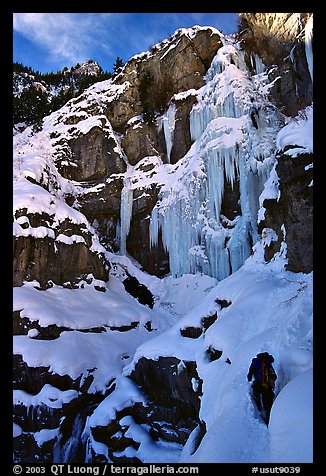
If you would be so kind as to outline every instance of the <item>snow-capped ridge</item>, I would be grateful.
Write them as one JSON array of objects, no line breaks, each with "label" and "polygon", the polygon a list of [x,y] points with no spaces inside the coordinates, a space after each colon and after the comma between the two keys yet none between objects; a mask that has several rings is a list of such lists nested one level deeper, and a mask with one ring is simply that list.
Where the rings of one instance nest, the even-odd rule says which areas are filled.
[{"label": "snow-capped ridge", "polygon": [[[180,40],[181,36],[185,36],[191,40],[201,31],[209,31],[213,34],[219,35],[222,39],[224,36],[219,30],[214,27],[210,26],[204,26],[194,25],[193,27],[185,28],[180,28],[176,29],[174,33],[167,39],[162,40],[162,41],[155,44],[148,50],[139,54],[132,56],[127,62],[147,58],[149,57],[158,51],[163,51],[164,56],[169,51],[176,46],[174,42]],[[123,66],[121,74],[122,74],[124,70],[126,65]],[[165,50],[167,46],[168,46],[168,50]]]}]

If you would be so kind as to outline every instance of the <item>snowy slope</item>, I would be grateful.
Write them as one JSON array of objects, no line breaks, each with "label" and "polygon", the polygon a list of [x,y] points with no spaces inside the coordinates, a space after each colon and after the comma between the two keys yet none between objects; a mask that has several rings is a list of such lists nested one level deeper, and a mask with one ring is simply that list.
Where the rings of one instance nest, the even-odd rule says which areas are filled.
[{"label": "snowy slope", "polygon": [[[96,291],[92,285],[79,289],[66,289],[60,286],[55,286],[45,291],[37,291],[34,286],[38,283],[33,282],[27,283],[23,287],[14,288],[14,310],[22,310],[22,317],[27,316],[32,321],[38,321],[41,326],[45,327],[52,324],[65,327],[70,331],[62,332],[59,338],[51,341],[34,339],[28,335],[14,336],[14,352],[22,355],[25,362],[31,367],[46,366],[50,365],[50,370],[60,375],[68,375],[73,379],[77,379],[81,374],[83,381],[90,373],[95,377],[89,392],[105,391],[107,382],[119,375],[123,367],[133,354],[138,345],[149,338],[149,333],[144,326],[148,321],[152,323],[154,334],[166,329],[174,320],[173,315],[169,319],[140,304],[125,291],[123,286],[117,278],[112,275],[105,293]],[[81,331],[99,327],[103,327],[103,333],[86,333]],[[135,328],[126,332],[119,332],[116,328],[129,326],[134,323]]]},{"label": "snowy slope", "polygon": [[[123,422],[128,428],[128,435],[141,443],[138,449],[128,447],[120,456],[136,457],[145,462],[233,462],[312,462],[312,332],[313,274],[286,272],[286,241],[270,263],[264,261],[264,245],[272,238],[272,230],[266,230],[262,237],[258,235],[257,222],[264,215],[263,198],[278,198],[278,178],[275,171],[275,152],[291,146],[286,153],[294,157],[301,152],[312,152],[312,107],[291,121],[285,119],[267,99],[269,87],[264,65],[255,57],[256,74],[249,74],[241,51],[233,39],[225,40],[207,74],[205,86],[198,91],[186,91],[199,99],[191,112],[190,121],[193,144],[187,154],[176,164],[164,164],[159,156],[144,157],[136,166],[129,165],[116,134],[104,113],[105,106],[128,91],[129,84],[115,85],[110,81],[96,84],[77,100],[69,101],[65,107],[45,118],[43,130],[31,137],[29,128],[14,136],[14,211],[26,209],[26,213],[48,213],[57,225],[67,219],[84,227],[92,237],[92,250],[105,256],[112,266],[105,292],[99,292],[86,282],[80,282],[77,290],[55,285],[41,292],[34,280],[14,289],[14,311],[43,327],[54,325],[64,328],[57,339],[40,340],[36,329],[14,337],[14,350],[29,367],[48,367],[50,372],[80,380],[81,386],[91,375],[92,381],[87,390],[89,394],[101,393],[104,398],[87,419],[83,434],[94,454],[108,456],[107,448],[93,437],[91,428],[107,425],[117,412],[136,401],[146,403],[146,397],[128,377],[141,358],[175,357],[183,361],[194,361],[203,384],[199,417],[206,423],[206,432],[199,446],[195,449],[196,429],[183,448],[180,444],[152,440],[145,426],[137,425],[128,415]],[[96,232],[83,214],[65,202],[66,195],[84,194],[83,184],[61,177],[55,162],[60,155],[60,138],[71,138],[71,121],[76,119],[74,135],[86,134],[93,126],[100,127],[114,141],[117,152],[126,163],[127,171],[119,176],[125,181],[121,196],[120,255],[116,255],[103,247]],[[161,279],[143,272],[131,257],[126,256],[126,244],[132,212],[134,190],[153,186],[160,185],[159,200],[151,216],[151,244],[155,248],[161,228],[164,244],[170,255],[171,275]],[[277,376],[276,397],[268,427],[261,420],[252,402],[246,376],[252,358],[260,351],[269,351],[274,357]],[[60,407],[78,397],[78,392],[65,393],[52,386],[45,385],[36,395],[17,390],[14,401],[27,407],[51,403]],[[126,292],[121,283],[127,272],[134,276],[153,293],[155,300],[153,310],[140,304]],[[14,219],[14,235],[68,241],[66,236],[56,234],[51,227],[31,227],[26,216]],[[238,180],[240,213],[233,221],[221,216],[223,192],[227,185],[235,186]],[[198,326],[203,318],[217,312],[218,319],[196,339],[185,337],[179,331],[189,326]],[[173,99],[161,119],[169,154],[171,150],[174,125]],[[34,434],[39,445],[58,436],[59,429],[46,429]],[[208,347],[221,351],[221,358],[211,361],[207,352]],[[69,245],[83,240],[83,235],[71,235]],[[253,110],[258,111],[258,129],[250,116]],[[15,423],[15,435],[22,435],[22,429]],[[228,300],[228,307],[221,307],[220,300]],[[113,380],[117,386],[108,396]]]},{"label": "snowy slope", "polygon": [[[289,449],[282,461],[291,453],[291,462],[311,462],[312,441],[311,436],[311,382],[305,372],[312,367],[312,276],[287,272],[283,270],[284,261],[282,257],[267,265],[261,261],[259,248],[255,255],[247,260],[242,268],[218,284],[201,300],[201,304],[191,309],[177,324],[161,335],[143,344],[137,349],[133,362],[123,370],[127,376],[139,358],[143,356],[154,360],[161,356],[175,356],[182,360],[196,360],[199,374],[203,381],[200,416],[206,422],[207,431],[197,451],[193,452],[192,435],[180,455],[179,462],[277,462],[281,456],[280,449],[288,437],[282,414],[288,406],[292,408],[292,418],[296,419],[298,428],[296,435],[299,445],[288,445]],[[246,378],[251,359],[260,351],[269,351],[275,358],[275,369],[278,376],[276,390],[277,398],[268,429],[259,416],[250,397],[250,386]],[[183,338],[178,330],[186,325],[196,325],[201,317],[219,307],[216,303],[216,298],[230,301],[232,305],[218,312],[219,319],[203,335],[196,339]],[[308,398],[301,397],[296,407],[292,402],[293,394],[287,387],[301,372]],[[222,356],[216,361],[211,362],[206,352],[209,346],[222,351]],[[144,461],[150,461],[151,455],[144,454]],[[303,454],[300,440],[307,448]],[[198,283],[206,277],[197,275]]]}]

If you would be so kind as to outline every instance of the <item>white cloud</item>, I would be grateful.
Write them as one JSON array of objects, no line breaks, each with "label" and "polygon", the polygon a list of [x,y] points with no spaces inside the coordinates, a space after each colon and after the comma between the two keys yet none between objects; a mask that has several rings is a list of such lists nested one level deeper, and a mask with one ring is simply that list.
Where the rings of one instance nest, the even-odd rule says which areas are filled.
[{"label": "white cloud", "polygon": [[33,42],[47,50],[50,56],[58,60],[65,60],[73,63],[80,62],[90,58],[94,49],[99,48],[109,51],[109,45],[104,43],[101,39],[104,32],[104,22],[108,19],[110,14],[92,14],[70,13],[15,13],[13,16],[13,26],[14,30],[20,33]]}]

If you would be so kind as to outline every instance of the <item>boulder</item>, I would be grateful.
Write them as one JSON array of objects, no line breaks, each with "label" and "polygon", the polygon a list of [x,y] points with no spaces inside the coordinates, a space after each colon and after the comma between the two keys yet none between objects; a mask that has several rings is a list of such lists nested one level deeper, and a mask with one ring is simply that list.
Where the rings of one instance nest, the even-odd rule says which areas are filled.
[{"label": "boulder", "polygon": [[[97,280],[108,281],[108,272],[109,266],[102,254],[92,250],[93,235],[84,222],[80,223],[74,223],[67,218],[60,222],[53,217],[45,213],[30,213],[25,209],[20,209],[15,211],[15,220],[24,219],[30,232],[25,235],[20,232],[13,237],[13,286],[20,286],[26,281],[38,281],[42,289],[54,283],[61,285],[73,285],[82,279],[86,279],[88,275],[92,275]],[[40,235],[36,234],[37,229],[43,230]],[[21,228],[25,231],[24,224]]]},{"label": "boulder", "polygon": [[[197,419],[200,406],[201,384],[201,380],[198,375],[195,362],[184,362],[175,357],[159,357],[156,361],[142,357],[137,363],[134,369],[131,373],[130,378],[137,383],[150,401],[157,405],[169,408],[174,408],[175,421],[189,417]],[[198,382],[197,390],[194,390],[192,378]]]},{"label": "boulder", "polygon": [[148,306],[153,309],[154,303],[154,298],[152,294],[148,288],[144,285],[140,283],[136,278],[128,273],[127,278],[122,282],[127,292],[137,299],[140,303]]},{"label": "boulder", "polygon": [[13,282],[14,286],[21,286],[24,281],[38,281],[44,290],[47,286],[49,281],[59,285],[70,283],[75,283],[91,274],[97,279],[104,281],[108,281],[108,273],[107,266],[103,259],[91,251],[85,243],[75,243],[71,245],[63,243],[55,243],[54,240],[48,237],[42,238],[37,238],[29,236],[14,237],[13,248]]}]

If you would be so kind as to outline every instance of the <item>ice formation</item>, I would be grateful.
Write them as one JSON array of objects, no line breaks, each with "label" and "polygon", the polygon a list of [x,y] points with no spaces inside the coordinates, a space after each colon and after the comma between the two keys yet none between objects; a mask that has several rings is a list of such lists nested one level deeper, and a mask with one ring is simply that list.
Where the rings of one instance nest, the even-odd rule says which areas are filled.
[{"label": "ice formation", "polygon": [[311,80],[313,80],[313,16],[311,16],[308,21],[305,27],[305,49],[308,66],[309,72],[310,72]]},{"label": "ice formation", "polygon": [[[190,150],[173,168],[174,179],[161,188],[159,200],[152,212],[150,226],[151,246],[157,246],[160,227],[164,246],[169,253],[171,273],[177,277],[187,273],[201,272],[221,280],[241,267],[250,254],[252,246],[258,240],[257,225],[257,216],[259,208],[259,198],[273,165],[276,133],[279,128],[277,112],[266,97],[266,85],[268,81],[262,61],[256,55],[248,57],[255,74],[250,74],[243,52],[235,42],[230,41],[218,50],[206,75],[206,84],[198,91],[197,102],[190,114],[190,133],[194,142]],[[221,214],[225,188],[227,184],[239,190],[240,214],[231,220]],[[170,151],[174,115],[171,106],[162,122],[167,125],[165,131],[166,143]]]},{"label": "ice formation", "polygon": [[170,163],[170,157],[173,144],[173,138],[175,122],[175,114],[176,108],[174,103],[171,103],[166,113],[162,116],[160,127],[163,127],[163,129],[165,140],[167,152],[167,155],[168,163]]},{"label": "ice formation", "polygon": [[129,233],[132,214],[133,196],[133,190],[130,185],[130,180],[127,176],[124,181],[124,186],[121,193],[120,220],[120,254],[122,255],[126,254],[126,241]]}]

